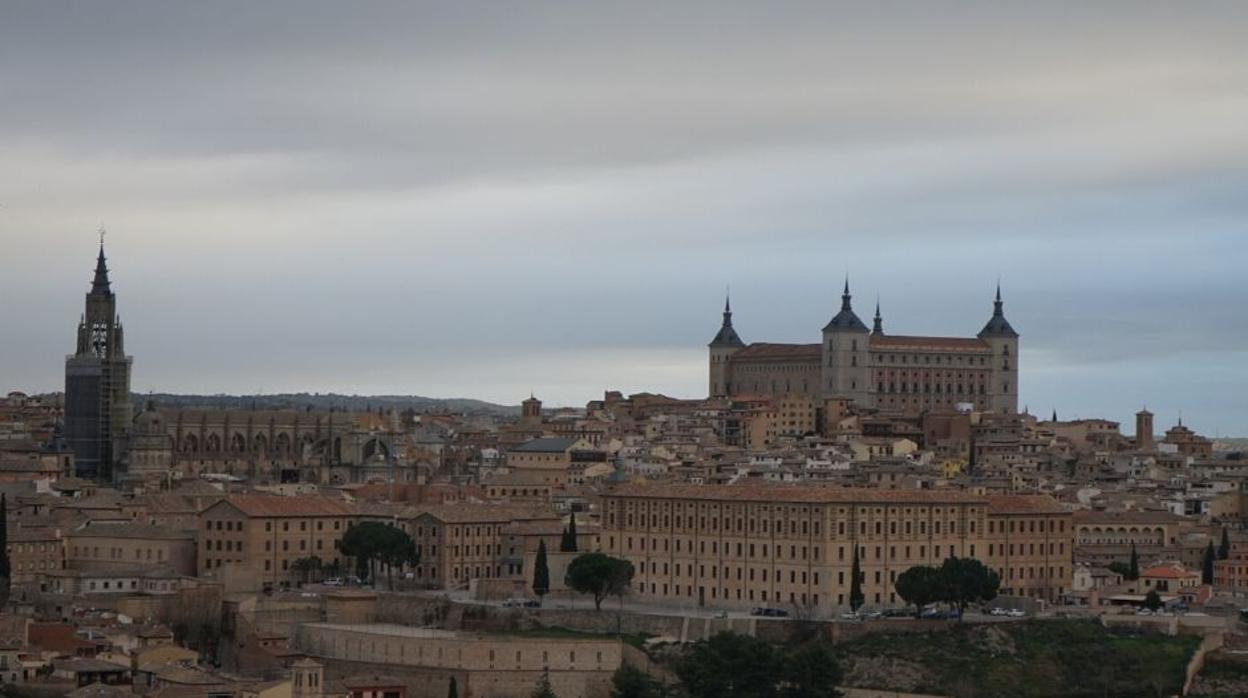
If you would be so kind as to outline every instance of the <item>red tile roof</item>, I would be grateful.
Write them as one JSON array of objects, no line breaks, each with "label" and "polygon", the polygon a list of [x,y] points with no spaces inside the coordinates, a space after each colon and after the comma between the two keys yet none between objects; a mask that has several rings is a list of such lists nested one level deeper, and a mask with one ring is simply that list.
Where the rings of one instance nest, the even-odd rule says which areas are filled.
[{"label": "red tile roof", "polygon": [[682,484],[660,485],[628,484],[618,486],[604,493],[603,497],[661,498],[703,500],[796,503],[922,503],[927,504],[950,503],[985,503],[985,498],[959,490],[905,490],[874,488],[857,488],[811,485],[753,484],[743,485],[690,485]]},{"label": "red tile roof", "polygon": [[350,516],[356,513],[353,506],[344,501],[321,496],[301,496],[297,497],[258,495],[235,495],[224,499],[249,516],[258,517],[307,516]]},{"label": "red tile roof", "polygon": [[789,344],[753,343],[732,355],[732,361],[787,361],[791,360],[810,361],[818,364],[821,359],[821,344]]},{"label": "red tile roof", "polygon": [[1069,513],[1070,510],[1052,497],[1045,494],[1009,494],[1007,495],[986,495],[991,512],[1001,514],[1024,514]]},{"label": "red tile roof", "polygon": [[934,337],[891,335],[871,335],[869,345],[873,348],[891,349],[930,348],[945,351],[963,351],[986,352],[990,351],[990,347],[984,340],[977,338],[943,337]]}]

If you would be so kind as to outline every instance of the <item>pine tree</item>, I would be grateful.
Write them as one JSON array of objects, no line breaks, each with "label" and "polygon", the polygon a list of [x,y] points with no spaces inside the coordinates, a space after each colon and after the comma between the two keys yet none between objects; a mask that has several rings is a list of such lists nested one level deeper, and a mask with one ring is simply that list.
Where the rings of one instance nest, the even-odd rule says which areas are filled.
[{"label": "pine tree", "polygon": [[1224,560],[1229,559],[1231,548],[1228,531],[1224,526],[1222,532],[1221,539],[1217,553],[1218,555],[1218,559]]},{"label": "pine tree", "polygon": [[1140,576],[1139,561],[1139,557],[1134,543],[1132,543],[1131,552],[1128,570],[1127,579],[1131,581],[1137,580]]},{"label": "pine tree", "polygon": [[550,582],[546,548],[544,540],[539,540],[539,546],[535,562],[534,575],[532,587],[533,593],[539,597],[539,603],[550,590]]},{"label": "pine tree", "polygon": [[548,670],[544,670],[531,694],[531,698],[559,698],[554,692],[550,680]]},{"label": "pine tree", "polygon": [[1214,577],[1215,559],[1216,555],[1212,541],[1209,542],[1205,551],[1202,566],[1202,583],[1210,586],[1213,582]]},{"label": "pine tree", "polygon": [[450,680],[448,691],[448,698],[458,698],[457,681],[453,675]]},{"label": "pine tree", "polygon": [[850,606],[852,610],[856,612],[863,604],[865,599],[862,589],[862,576],[860,568],[859,555],[859,548],[855,545],[853,551],[853,560],[851,570]]}]

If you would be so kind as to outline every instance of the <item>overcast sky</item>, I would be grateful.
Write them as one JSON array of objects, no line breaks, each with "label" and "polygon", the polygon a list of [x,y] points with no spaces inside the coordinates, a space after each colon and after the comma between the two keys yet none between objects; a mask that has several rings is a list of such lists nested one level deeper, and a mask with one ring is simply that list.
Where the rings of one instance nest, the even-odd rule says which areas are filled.
[{"label": "overcast sky", "polygon": [[1248,2],[1008,3],[626,3],[58,2],[5,0],[0,9],[0,389],[59,390],[103,224],[137,389],[180,392],[327,391],[473,397],[515,404],[531,390],[551,404],[582,404],[608,388],[705,396],[706,345],[717,329],[725,286],[731,285],[737,329],[747,341],[817,342],[848,272],[860,316],[869,317],[877,294],[892,333],[973,335],[989,317],[994,283],[1002,279],[1008,317],[1023,336],[1021,399],[1036,413],[1128,419],[1144,403],[1169,427],[1181,411],[1187,423],[1208,434],[1248,434],[1248,284]]}]

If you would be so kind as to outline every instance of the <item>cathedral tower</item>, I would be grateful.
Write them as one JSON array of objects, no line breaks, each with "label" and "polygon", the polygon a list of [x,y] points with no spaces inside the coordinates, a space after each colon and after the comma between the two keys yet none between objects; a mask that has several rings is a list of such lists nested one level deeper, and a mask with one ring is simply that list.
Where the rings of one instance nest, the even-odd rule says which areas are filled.
[{"label": "cathedral tower", "polygon": [[734,391],[730,358],[745,345],[733,327],[730,299],[726,297],[721,326],[718,332],[709,344],[709,396],[714,397],[731,396]]},{"label": "cathedral tower", "polygon": [[1011,326],[1004,316],[1000,285],[998,284],[995,298],[993,315],[977,336],[988,344],[992,352],[992,368],[988,391],[988,411],[1005,414],[1017,414],[1018,358],[1019,335]]},{"label": "cathedral tower", "polygon": [[867,404],[869,384],[869,347],[870,331],[852,309],[851,296],[847,278],[843,289],[841,309],[822,330],[821,369],[822,393],[824,398],[846,398],[863,405]]},{"label": "cathedral tower", "polygon": [[75,456],[76,475],[86,478],[112,480],[116,466],[122,459],[132,415],[130,401],[130,373],[132,359],[124,354],[124,333],[116,308],[116,298],[111,290],[102,237],[91,289],[86,295],[84,313],[78,327],[76,352],[67,358],[65,380],[65,436]]}]

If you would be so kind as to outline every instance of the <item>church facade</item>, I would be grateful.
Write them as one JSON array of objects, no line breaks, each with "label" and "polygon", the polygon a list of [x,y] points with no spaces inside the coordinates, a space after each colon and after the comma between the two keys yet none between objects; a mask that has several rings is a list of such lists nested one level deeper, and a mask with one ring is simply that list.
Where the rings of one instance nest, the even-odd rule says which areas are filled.
[{"label": "church facade", "polygon": [[999,286],[991,318],[975,337],[935,337],[886,334],[877,303],[873,327],[868,328],[853,310],[849,285],[846,281],[840,309],[822,330],[819,344],[744,343],[733,326],[731,306],[726,302],[721,327],[709,345],[709,393],[711,397],[804,395],[817,400],[848,400],[857,407],[911,413],[963,409],[1004,414],[1017,414],[1019,335],[1005,318]]}]

